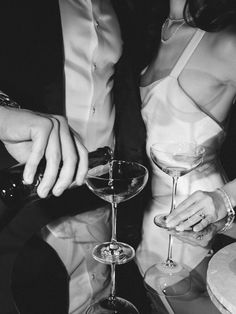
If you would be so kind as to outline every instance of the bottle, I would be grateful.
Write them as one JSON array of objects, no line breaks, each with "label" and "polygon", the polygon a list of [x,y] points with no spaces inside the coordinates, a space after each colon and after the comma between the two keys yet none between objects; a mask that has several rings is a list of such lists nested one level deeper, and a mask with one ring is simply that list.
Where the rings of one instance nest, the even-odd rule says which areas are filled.
[{"label": "bottle", "polygon": [[[0,197],[3,202],[9,208],[15,208],[20,207],[30,200],[39,198],[37,194],[37,188],[40,183],[42,179],[46,164],[46,160],[43,158],[38,167],[32,184],[25,184],[23,178],[24,164],[18,164],[12,167],[6,169],[0,170]],[[88,156],[89,162],[89,170],[97,166],[105,164],[112,159],[113,154],[111,149],[108,146],[100,148],[92,152],[89,152]]]}]

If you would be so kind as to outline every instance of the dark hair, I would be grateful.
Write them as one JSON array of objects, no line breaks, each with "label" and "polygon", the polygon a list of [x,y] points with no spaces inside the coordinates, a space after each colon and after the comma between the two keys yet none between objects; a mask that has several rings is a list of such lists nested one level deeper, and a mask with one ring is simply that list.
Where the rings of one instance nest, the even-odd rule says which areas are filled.
[{"label": "dark hair", "polygon": [[232,24],[236,24],[236,0],[186,0],[184,12],[185,19],[187,20],[188,24],[202,29],[209,32],[218,31]]},{"label": "dark hair", "polygon": [[[187,23],[192,26],[197,27],[204,30],[209,32],[218,31],[230,25],[236,24],[236,0],[186,0],[184,11],[184,16]],[[148,64],[152,59],[155,55],[160,43],[161,29],[163,23],[167,17],[169,13],[169,0],[149,0],[149,18],[144,46],[145,51],[146,55],[145,63]]]}]

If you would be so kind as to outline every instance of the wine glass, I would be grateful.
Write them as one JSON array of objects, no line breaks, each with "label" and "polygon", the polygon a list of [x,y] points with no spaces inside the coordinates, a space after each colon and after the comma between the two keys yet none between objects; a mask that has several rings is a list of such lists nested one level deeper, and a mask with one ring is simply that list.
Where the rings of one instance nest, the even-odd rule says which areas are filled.
[{"label": "wine glass", "polygon": [[102,243],[96,246],[93,251],[93,257],[99,262],[111,265],[111,292],[109,296],[91,305],[88,309],[86,313],[128,313],[126,314],[138,313],[138,311],[134,305],[128,301],[115,295],[115,266],[118,264],[123,264],[129,262],[134,257],[135,253],[134,249],[128,244],[117,241],[116,231],[117,209],[118,203],[124,202],[138,194],[144,187],[148,179],[148,172],[146,168],[139,163],[117,160],[113,160],[105,165],[89,170],[86,180],[86,183],[91,190],[98,196],[111,204],[112,214],[112,232],[111,241]]},{"label": "wine glass", "polygon": [[[155,165],[172,178],[172,196],[170,214],[175,208],[175,202],[178,178],[188,173],[200,165],[203,159],[205,150],[203,146],[199,146],[192,142],[182,142],[178,143],[170,142],[164,143],[156,143],[151,146],[150,153],[151,158]],[[191,280],[189,271],[184,266],[177,263],[172,259],[172,237],[169,233],[168,253],[166,261],[152,266],[147,270],[144,277],[144,281],[147,288],[152,287],[159,295],[172,296],[178,296],[186,294],[189,290],[191,286]],[[156,215],[153,222],[158,226],[162,228],[168,229],[166,225],[166,215]]]}]

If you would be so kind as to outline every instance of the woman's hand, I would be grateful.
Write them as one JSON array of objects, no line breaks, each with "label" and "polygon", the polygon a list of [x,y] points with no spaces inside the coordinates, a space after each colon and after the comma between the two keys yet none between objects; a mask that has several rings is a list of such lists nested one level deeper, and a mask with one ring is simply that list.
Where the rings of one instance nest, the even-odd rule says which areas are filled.
[{"label": "woman's hand", "polygon": [[[75,140],[71,133],[66,119],[61,116],[40,114],[28,110],[18,109],[12,109],[0,107],[0,139],[4,144],[9,153],[20,163],[25,163],[25,167],[23,176],[25,183],[32,184],[39,163],[44,155],[46,159],[46,166],[43,178],[38,187],[37,191],[39,196],[43,198],[47,196],[50,190],[56,196],[60,195],[71,185],[73,178],[79,186],[82,184],[87,172],[88,166],[88,162],[87,151],[78,139]],[[62,169],[59,168],[62,161]]]},{"label": "woman's hand", "polygon": [[199,232],[205,228],[210,224],[222,219],[227,215],[227,210],[223,199],[221,195],[216,191],[212,192],[196,191],[185,200],[177,206],[173,212],[168,216],[166,220],[166,224],[168,228],[174,228],[178,231],[182,231],[191,229],[195,232]]},{"label": "woman's hand", "polygon": [[194,246],[208,247],[214,238],[214,237],[217,232],[217,228],[214,224],[210,224],[204,229],[199,232],[195,232],[191,230],[187,231],[179,232],[173,229],[169,232],[171,235],[183,242],[190,244]]},{"label": "woman's hand", "polygon": [[169,233],[176,238],[177,238],[183,242],[190,244],[194,246],[208,247],[214,239],[214,238],[218,231],[222,230],[222,229],[225,225],[227,219],[225,218],[224,218],[219,221],[215,222],[217,223],[210,224],[205,228],[198,232],[194,232],[193,230],[190,230],[179,232],[173,229],[170,230]]}]

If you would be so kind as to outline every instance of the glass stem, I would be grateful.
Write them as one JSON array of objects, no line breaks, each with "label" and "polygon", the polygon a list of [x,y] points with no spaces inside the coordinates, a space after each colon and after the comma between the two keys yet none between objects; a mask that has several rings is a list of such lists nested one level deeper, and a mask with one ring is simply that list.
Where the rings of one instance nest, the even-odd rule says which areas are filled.
[{"label": "glass stem", "polygon": [[[172,247],[173,239],[171,235],[169,235],[168,250],[168,254],[167,258],[166,263],[167,266],[174,267],[175,265],[175,264],[172,259]],[[172,179],[173,179],[172,194],[171,208],[170,213],[175,209],[175,201],[177,188],[178,176],[173,176]]]},{"label": "glass stem", "polygon": [[116,228],[117,222],[116,224],[117,220],[117,203],[113,202],[112,203],[112,234],[111,241],[112,243],[116,243],[117,241]]},{"label": "glass stem", "polygon": [[110,298],[114,300],[116,296],[116,275],[115,268],[116,264],[114,263],[112,263],[111,266],[111,289]]}]

